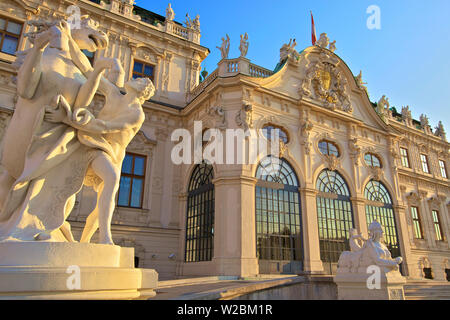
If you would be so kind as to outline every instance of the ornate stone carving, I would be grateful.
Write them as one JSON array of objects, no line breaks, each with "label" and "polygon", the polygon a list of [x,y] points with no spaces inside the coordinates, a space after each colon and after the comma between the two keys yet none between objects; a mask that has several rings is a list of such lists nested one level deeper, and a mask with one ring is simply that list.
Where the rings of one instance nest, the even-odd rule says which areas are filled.
[{"label": "ornate stone carving", "polygon": [[322,47],[323,48],[327,48],[329,46],[329,42],[330,42],[328,37],[326,33],[322,33],[320,36],[319,40],[316,42],[316,46]]},{"label": "ornate stone carving", "polygon": [[427,116],[423,114],[420,117],[420,125],[422,129],[423,129],[426,134],[431,134],[431,129],[429,124],[429,120]]},{"label": "ornate stone carving", "polygon": [[213,107],[209,107],[207,112],[210,117],[213,121],[214,125],[214,127],[218,129],[225,130],[227,127],[226,115],[224,110],[222,107],[218,106],[211,106]]},{"label": "ornate stone carving", "polygon": [[296,50],[295,48],[297,44],[296,41],[296,39],[290,39],[290,42],[287,44],[283,44],[283,45],[280,49],[280,63],[290,57],[293,58],[298,59],[300,55],[299,54]]},{"label": "ornate stone carving", "polygon": [[222,38],[222,45],[219,47],[215,47],[218,48],[220,50],[221,54],[221,59],[227,59],[228,57],[230,46],[230,38],[227,33],[226,35],[226,39],[224,38]]},{"label": "ornate stone carving", "polygon": [[244,104],[241,109],[237,112],[235,120],[237,125],[242,128],[246,131],[251,128],[253,127],[253,109],[252,105],[248,104]]},{"label": "ornate stone carving", "polygon": [[412,205],[419,205],[422,198],[417,192],[413,191],[406,195],[406,198],[409,204]]},{"label": "ornate stone carving", "polygon": [[336,49],[336,40],[335,40],[329,44],[329,50],[334,53]]},{"label": "ornate stone carving", "polygon": [[300,121],[300,132],[301,140],[300,140],[305,149],[305,154],[309,155],[311,150],[312,142],[311,144],[310,138],[311,132],[313,128],[313,124],[310,120],[309,118],[309,114],[310,113],[305,110],[303,112],[303,116]]},{"label": "ornate stone carving", "polygon": [[345,78],[334,64],[328,61],[313,61],[308,66],[306,70],[305,77],[302,82],[299,91],[299,95],[302,97],[309,97],[321,101],[325,107],[334,110],[336,109],[351,113],[353,112],[353,110],[347,90],[347,81]]},{"label": "ornate stone carving", "polygon": [[440,210],[440,207],[441,201],[437,195],[434,195],[428,199],[428,204],[430,208],[430,210]]},{"label": "ornate stone carving", "polygon": [[411,112],[409,106],[405,106],[407,107],[402,107],[402,111],[401,113],[402,115],[402,119],[407,126],[411,126],[413,125],[412,121],[412,117]]},{"label": "ornate stone carving", "polygon": [[362,77],[362,70],[360,70],[360,73],[355,78],[357,84],[359,88],[365,90],[367,94],[367,86],[366,88],[367,82],[363,82]]},{"label": "ornate stone carving", "polygon": [[167,8],[166,9],[166,21],[173,21],[175,17],[175,14],[171,6],[171,3],[169,3]]},{"label": "ornate stone carving", "polygon": [[240,52],[240,57],[246,57],[248,51],[249,45],[248,39],[248,35],[246,32],[244,35],[240,35],[241,41],[240,39],[240,44],[239,48]]},{"label": "ornate stone carving", "polygon": [[[364,239],[362,235],[357,233],[355,229],[350,229],[350,238],[349,242],[351,251],[344,251],[339,258],[336,276],[334,279],[338,286],[338,291],[339,299],[404,299],[403,286],[406,282],[405,278],[400,275],[399,266],[403,261],[402,257],[392,258],[390,251],[383,242],[384,230],[380,223],[375,220],[369,226],[369,239]],[[373,268],[375,265],[381,274],[382,283],[377,291],[368,289],[368,278],[371,273],[369,268]],[[392,296],[392,290],[399,291]]]},{"label": "ornate stone carving", "polygon": [[383,179],[384,177],[384,170],[382,168],[378,167],[368,167],[369,173],[373,178],[375,180],[379,181]]},{"label": "ornate stone carving", "polygon": [[349,140],[349,146],[350,156],[353,160],[355,165],[358,166],[360,161],[361,153],[361,148],[358,144],[358,139],[356,138],[354,138]]},{"label": "ornate stone carving", "polygon": [[325,158],[327,162],[327,166],[329,170],[334,171],[340,168],[341,166],[341,159],[332,154],[333,155],[324,155]]},{"label": "ornate stone carving", "polygon": [[444,127],[442,123],[442,121],[439,121],[438,125],[435,129],[435,136],[441,137],[444,140],[446,140],[446,133],[444,129]]},{"label": "ornate stone carving", "polygon": [[388,119],[392,118],[392,112],[390,109],[390,105],[389,100],[384,94],[379,101],[378,101],[376,110],[377,114],[381,117],[384,122],[388,123]]}]

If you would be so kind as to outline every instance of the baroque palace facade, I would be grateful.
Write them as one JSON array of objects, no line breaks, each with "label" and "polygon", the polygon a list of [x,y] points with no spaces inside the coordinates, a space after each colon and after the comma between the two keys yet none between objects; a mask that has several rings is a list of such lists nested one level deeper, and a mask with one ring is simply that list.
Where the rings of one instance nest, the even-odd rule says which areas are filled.
[{"label": "baroque palace facade", "polygon": [[[133,5],[133,0],[88,1],[44,0],[1,0],[0,10],[0,135],[2,135],[14,110],[16,96],[14,59],[15,52],[29,48],[30,44],[25,35],[31,28],[25,21],[39,17],[50,20],[69,16],[66,9],[74,4],[99,23],[99,28],[109,36],[108,49],[86,54],[93,62],[100,57],[119,58],[128,77],[148,76],[152,79],[156,88],[156,95],[144,104],[146,122],[130,146],[122,170],[122,176],[112,228],[115,244],[136,248],[136,265],[157,270],[161,279],[209,275],[246,276],[275,273],[334,274],[340,253],[347,248],[350,228],[355,228],[366,237],[368,224],[376,219],[385,227],[385,240],[393,255],[403,257],[402,272],[411,279],[431,278],[444,281],[449,279],[450,265],[450,187],[448,177],[449,147],[442,124],[433,131],[424,115],[420,122],[413,119],[407,106],[399,114],[383,97],[377,104],[371,103],[360,75],[355,77],[345,63],[334,53],[335,47],[324,34],[316,45],[297,52],[291,42],[280,49],[280,62],[273,71],[254,65],[245,56],[235,59],[222,58],[214,72],[200,82],[201,63],[210,51],[201,45],[199,19],[187,20],[186,25],[173,21],[171,11],[162,16]],[[279,129],[281,133],[281,169],[273,171],[270,157],[260,159],[256,164],[174,164],[171,160],[172,150],[176,143],[171,141],[171,132],[181,127],[194,133],[194,121],[202,121],[204,128],[233,129]],[[85,187],[80,193],[69,220],[78,240],[88,214],[95,205],[96,196],[92,189]],[[102,106],[104,99],[99,94],[91,106],[95,114]]]}]

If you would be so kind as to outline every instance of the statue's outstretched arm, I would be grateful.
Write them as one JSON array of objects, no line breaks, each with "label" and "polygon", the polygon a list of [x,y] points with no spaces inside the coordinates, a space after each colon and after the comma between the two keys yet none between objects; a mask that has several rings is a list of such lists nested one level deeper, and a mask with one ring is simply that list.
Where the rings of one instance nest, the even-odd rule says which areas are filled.
[{"label": "statue's outstretched arm", "polygon": [[51,38],[53,34],[51,29],[48,30],[38,35],[34,38],[34,45],[28,52],[21,67],[19,68],[17,80],[17,91],[19,96],[25,99],[32,99],[35,93],[40,80],[42,71],[41,66],[42,55],[43,55],[45,49],[49,43]]},{"label": "statue's outstretched arm", "polygon": [[377,253],[372,243],[370,250],[370,255],[373,260],[374,260],[376,265],[389,268],[396,267],[398,267],[398,265],[397,261],[391,259],[391,260],[381,258]]},{"label": "statue's outstretched arm", "polygon": [[95,64],[94,70],[89,75],[86,82],[82,85],[77,95],[76,100],[74,104],[74,111],[82,107],[85,107],[90,105],[96,93],[100,83],[102,75],[104,70],[113,66],[113,59],[99,59]]},{"label": "statue's outstretched arm", "polygon": [[75,119],[75,122],[69,115],[63,122],[77,129],[87,132],[97,134],[101,134],[114,133],[119,132],[137,127],[141,125],[145,119],[144,113],[137,110],[131,110],[128,114],[124,116],[119,119],[115,119],[110,121],[106,121],[97,119],[85,109],[79,109],[83,111],[83,115],[75,113],[73,118],[84,118],[82,119]]}]

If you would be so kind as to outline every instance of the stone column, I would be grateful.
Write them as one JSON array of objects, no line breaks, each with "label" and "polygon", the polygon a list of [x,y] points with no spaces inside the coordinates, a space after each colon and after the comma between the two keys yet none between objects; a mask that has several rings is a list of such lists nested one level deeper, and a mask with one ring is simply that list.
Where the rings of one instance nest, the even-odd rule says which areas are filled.
[{"label": "stone column", "polygon": [[300,188],[302,211],[302,227],[303,237],[304,259],[304,271],[307,273],[316,274],[324,271],[322,262],[320,256],[319,235],[317,217],[316,199],[317,191],[312,188]]},{"label": "stone column", "polygon": [[398,238],[402,256],[403,260],[403,269],[406,276],[412,277],[416,277],[416,268],[414,268],[414,264],[412,260],[410,244],[408,234],[408,228],[405,214],[407,213],[405,205],[394,205],[394,214],[396,218],[397,226]]},{"label": "stone column", "polygon": [[216,266],[217,274],[231,276],[256,276],[259,272],[258,262],[256,256],[255,203],[255,187],[257,179],[249,177],[239,176],[241,177],[218,177],[213,181],[215,190],[214,256],[213,261]]},{"label": "stone column", "polygon": [[352,208],[353,209],[354,225],[357,230],[364,235],[367,235],[368,233],[366,214],[366,208],[365,198],[356,197],[355,198],[351,198]]}]

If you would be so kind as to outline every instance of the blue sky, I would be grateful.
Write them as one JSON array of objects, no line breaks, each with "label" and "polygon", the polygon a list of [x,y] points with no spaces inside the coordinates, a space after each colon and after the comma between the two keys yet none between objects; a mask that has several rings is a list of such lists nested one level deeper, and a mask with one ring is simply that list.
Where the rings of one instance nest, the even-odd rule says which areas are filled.
[{"label": "blue sky", "polygon": [[[338,0],[288,0],[280,1],[258,0],[237,1],[171,0],[176,15],[175,20],[184,23],[186,12],[193,18],[199,13],[202,33],[201,44],[209,48],[211,53],[202,64],[210,74],[215,69],[220,58],[220,53],[216,46],[220,46],[222,38],[227,32],[231,39],[230,58],[239,57],[239,35],[248,32],[250,45],[247,56],[252,62],[272,70],[279,60],[279,50],[283,43],[288,43],[290,38],[296,38],[298,51],[311,45],[310,9],[313,12],[318,36],[323,32],[327,33],[331,40],[336,40],[337,49],[336,53],[346,62],[355,75],[363,70],[363,79],[367,82],[371,101],[377,101],[384,93],[389,98],[392,106],[396,106],[398,110],[407,105],[411,106],[413,118],[418,119],[421,113],[427,114],[433,129],[441,119],[450,136],[450,0]],[[366,11],[370,5],[378,5],[381,10],[381,30],[369,30],[365,24],[369,16]],[[169,1],[136,0],[136,4],[147,9],[163,15]]]}]

